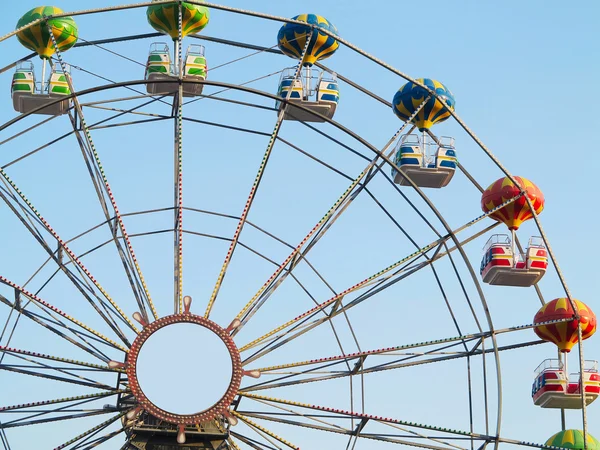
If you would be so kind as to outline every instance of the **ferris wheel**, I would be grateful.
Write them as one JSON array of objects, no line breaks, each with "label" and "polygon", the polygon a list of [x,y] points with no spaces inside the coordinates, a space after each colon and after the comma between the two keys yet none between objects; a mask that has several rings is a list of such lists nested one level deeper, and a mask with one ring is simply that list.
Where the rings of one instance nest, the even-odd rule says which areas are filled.
[{"label": "ferris wheel", "polygon": [[[119,449],[128,450],[211,449],[380,449],[401,445],[438,450],[518,447],[600,449],[587,424],[587,411],[600,393],[597,361],[585,360],[582,342],[594,334],[597,320],[589,305],[572,297],[538,218],[546,203],[542,191],[531,180],[511,174],[458,116],[455,95],[440,80],[410,77],[346,40],[330,20],[312,13],[287,18],[198,1],[153,0],[149,2],[65,13],[57,7],[37,7],[21,17],[15,30],[0,38],[4,56],[20,44],[19,57],[1,61],[2,82],[11,83],[11,110],[0,127],[0,222],[4,236],[0,269],[0,373],[3,392],[0,403],[0,440],[3,449]],[[532,442],[505,429],[505,360],[521,354],[533,362],[510,367],[533,375],[523,417],[552,411],[558,432],[543,442]],[[523,301],[516,313],[498,317],[494,303],[506,291]],[[563,291],[545,292],[543,281],[553,278]],[[255,42],[234,30],[258,29]],[[451,199],[459,197],[469,206],[457,209]],[[233,29],[218,25],[231,20]]]}]

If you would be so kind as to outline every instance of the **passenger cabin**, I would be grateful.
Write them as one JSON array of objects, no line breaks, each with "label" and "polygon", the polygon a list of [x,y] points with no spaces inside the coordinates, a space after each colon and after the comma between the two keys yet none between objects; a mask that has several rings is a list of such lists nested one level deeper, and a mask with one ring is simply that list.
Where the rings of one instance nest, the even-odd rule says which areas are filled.
[{"label": "passenger cabin", "polygon": [[[291,103],[285,111],[284,120],[291,120],[307,122],[324,122],[325,118],[310,113],[317,113],[329,119],[333,119],[339,100],[339,90],[336,75],[313,68],[306,68],[302,70],[298,77],[294,79],[296,68],[288,68],[283,71],[280,80],[277,96],[286,99]],[[275,107],[280,109],[284,103],[278,100]],[[297,103],[311,112],[292,106]],[[289,99],[287,96],[291,89]]]},{"label": "passenger cabin", "polygon": [[69,72],[63,72],[59,65],[52,65],[49,78],[40,82],[36,82],[33,64],[31,61],[25,61],[18,64],[14,74],[11,89],[14,110],[20,113],[28,113],[42,107],[36,114],[57,115],[65,114],[68,110],[71,104],[71,99],[66,99],[62,101],[57,101],[71,94],[67,78],[71,79]]},{"label": "passenger cabin", "polygon": [[[153,43],[150,48],[146,69],[145,77],[147,92],[154,95],[174,95],[178,92],[179,86],[178,78],[179,72],[177,65],[171,58],[170,50],[166,43]],[[204,46],[200,45],[190,45],[187,50],[183,63],[183,80],[188,81],[204,81],[207,76],[207,66]],[[183,97],[192,97],[201,95],[204,85],[195,83],[183,83]]]},{"label": "passenger cabin", "polygon": [[527,287],[537,283],[544,275],[548,266],[548,258],[547,251],[540,237],[531,237],[524,255],[514,251],[510,236],[497,234],[492,236],[485,245],[480,270],[483,281],[488,284],[497,285]]},{"label": "passenger cabin", "polygon": [[439,188],[447,186],[454,175],[457,161],[453,138],[444,136],[439,138],[439,144],[425,141],[415,133],[402,136],[396,152],[395,163],[400,170],[392,169],[392,176],[396,184],[403,185],[410,185],[408,178],[419,187],[426,188]]},{"label": "passenger cabin", "polygon": [[[532,386],[532,397],[535,405],[545,408],[578,409],[582,408],[581,378],[579,373],[567,375],[562,362],[556,359],[547,359],[540,364],[536,370],[535,375],[535,380]],[[598,365],[597,361],[585,361],[583,375],[583,386],[587,405],[593,402],[598,396],[600,392],[600,376],[598,373]]]}]

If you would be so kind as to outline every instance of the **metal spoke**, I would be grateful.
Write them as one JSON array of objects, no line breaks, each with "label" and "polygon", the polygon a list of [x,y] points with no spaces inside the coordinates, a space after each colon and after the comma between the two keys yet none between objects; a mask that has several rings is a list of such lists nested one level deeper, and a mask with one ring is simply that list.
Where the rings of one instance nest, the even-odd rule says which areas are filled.
[{"label": "metal spoke", "polygon": [[265,450],[263,449],[272,450],[281,450],[281,447],[277,446],[277,447],[266,445],[255,440],[247,437],[237,432],[231,431],[231,435],[235,437],[247,445],[256,450]]},{"label": "metal spoke", "polygon": [[67,415],[40,419],[31,420],[26,422],[22,422],[9,425],[7,424],[0,424],[0,428],[5,429],[15,428],[29,426],[33,426],[41,424],[45,424],[49,423],[67,421],[75,419],[87,418],[102,415],[113,413],[116,411],[110,410],[97,409],[95,410]]},{"label": "metal spoke", "polygon": [[476,433],[472,434],[465,431],[446,428],[431,425],[421,424],[417,424],[412,422],[360,413],[347,411],[344,410],[299,402],[264,396],[253,394],[249,394],[243,393],[242,396],[251,399],[266,401],[267,402],[299,407],[306,409],[330,413],[334,413],[343,416],[371,420],[375,422],[387,423],[406,426],[433,431],[484,439],[490,438],[488,436]]},{"label": "metal spoke", "polygon": [[5,368],[20,368],[31,369],[34,371],[55,371],[61,374],[73,377],[74,379],[93,384],[97,386],[103,386],[108,389],[113,389],[112,387],[93,379],[84,376],[73,372],[92,372],[90,371],[98,372],[102,372],[97,369],[79,369],[79,370],[67,367],[55,366],[28,358],[18,354],[12,354],[14,358],[22,360],[32,364],[0,364],[0,367]]},{"label": "metal spoke", "polygon": [[125,415],[128,411],[122,411],[117,415],[110,419],[78,435],[72,439],[58,446],[53,450],[61,450],[97,431],[105,428],[118,420]]},{"label": "metal spoke", "polygon": [[[44,149],[68,137],[74,133],[74,131],[71,131],[56,138],[18,158],[17,158],[1,167],[5,169],[14,164]],[[99,128],[102,123],[108,122],[123,115],[123,111],[119,111],[119,113],[89,125],[88,129],[92,129]],[[5,142],[19,136],[19,132],[10,138],[0,143],[1,146]],[[131,109],[126,112],[132,113],[138,108],[145,105],[138,105],[140,106]],[[130,100],[132,98],[124,98],[122,99],[118,99],[118,101]],[[88,104],[80,104],[83,106],[91,106]],[[164,119],[168,118],[170,117],[164,117]],[[159,118],[163,119],[163,117]]]},{"label": "metal spoke", "polygon": [[232,411],[231,413],[252,428],[266,434],[271,437],[284,444],[288,447],[294,450],[300,450],[300,447],[299,447],[274,433],[270,431],[264,427],[258,424],[247,417],[241,414],[236,411]]},{"label": "metal spoke", "polygon": [[[484,355],[494,352],[494,349],[487,349],[458,352],[433,358],[414,361],[418,357],[436,353],[437,349],[422,355],[410,355],[400,359],[377,365],[370,367],[364,367],[364,362],[367,357],[359,357],[353,370],[345,371],[335,371],[327,372],[319,371],[318,368],[305,370],[300,372],[289,372],[284,376],[271,381],[264,382],[254,385],[245,387],[240,391],[244,393],[259,390],[263,390],[309,383],[313,382],[337,379],[378,372],[403,368],[464,358],[468,358],[475,355]],[[502,347],[498,347],[498,351],[510,350],[543,344],[545,341],[537,340]],[[318,376],[310,378],[296,378],[316,372]],[[462,339],[461,342],[449,345],[445,347],[440,348],[443,349],[462,344]],[[335,362],[328,365],[339,364],[340,362]],[[341,362],[345,362],[348,360],[344,358]]]},{"label": "metal spoke", "polygon": [[[89,158],[89,148],[76,127],[76,119],[71,115],[69,115],[78,142],[91,179],[95,189],[108,225],[112,235],[114,243],[116,247],[123,265],[125,272],[141,312],[146,316],[145,306],[142,302],[140,293],[137,284],[139,284],[138,280],[134,280],[134,276],[130,266],[130,261],[131,255],[126,256],[125,252],[117,236],[117,228],[109,221],[110,215],[107,203],[102,190],[102,186],[97,178],[102,168],[93,165]],[[131,246],[128,235],[124,240]],[[109,191],[108,191],[111,198],[114,205],[114,199]],[[87,131],[86,127],[83,128]]]},{"label": "metal spoke", "polygon": [[4,429],[0,428],[0,441],[2,442],[4,449],[5,450],[12,450],[8,441],[8,437],[7,437]]},{"label": "metal spoke", "polygon": [[[374,176],[371,172],[379,160],[379,155],[376,155],[363,171],[356,177],[342,195],[312,229],[300,243],[243,308],[237,316],[242,324],[235,330],[236,334],[252,316],[264,303],[273,292],[284,280],[301,258],[305,256],[315,244],[348,207]],[[418,106],[413,114],[407,121],[391,138],[381,151],[383,153],[388,150],[411,122],[412,118],[416,116],[429,100],[430,95]],[[302,247],[314,236],[313,240],[308,245],[307,249],[301,253]],[[366,176],[367,180],[355,191],[355,189]],[[289,264],[289,269],[278,279],[277,279]],[[382,161],[378,169],[383,165]]]},{"label": "metal spoke", "polygon": [[[481,215],[443,237],[421,248],[402,259],[338,294],[316,307],[311,309],[278,327],[240,348],[241,351],[245,351],[286,328],[334,303],[342,300],[346,295],[372,283],[384,275],[404,264],[423,255],[427,252],[451,238],[452,236],[482,220],[495,212],[495,209]],[[517,199],[513,198],[501,205],[503,207]]]},{"label": "metal spoke", "polygon": [[[292,245],[288,243],[251,222],[247,220],[247,224],[260,232],[291,249],[293,249]],[[231,219],[239,220],[239,217],[232,216],[188,207],[183,209],[198,213],[208,214]],[[81,233],[77,236],[67,241],[67,245],[97,229],[107,222],[105,221]],[[262,258],[268,261],[275,266],[279,265],[274,261],[240,241],[239,245],[247,249]],[[114,241],[110,239],[97,245],[93,248],[78,255],[80,259],[89,254]],[[199,233],[184,229],[183,234],[187,233],[207,237],[231,241],[230,238]],[[122,216],[146,214],[172,210],[174,208],[164,208],[156,210],[144,211],[126,214]],[[132,237],[144,236],[172,231],[172,229],[166,229],[130,235]],[[316,275],[327,285],[326,281],[318,272],[307,258],[305,261]],[[53,258],[48,258],[41,267],[47,264]],[[301,285],[300,281],[292,274],[292,277]],[[64,264],[66,265],[70,264],[70,260]]]},{"label": "metal spoke", "polygon": [[[316,314],[313,307],[312,313],[300,321],[293,327],[286,331],[274,336],[267,340],[264,340],[269,343],[251,356],[242,361],[244,365],[248,364],[258,359],[268,353],[280,347],[310,330],[332,319],[338,315],[357,305],[381,290],[388,286],[376,286],[351,302],[332,311],[328,316],[316,320],[308,324],[304,324],[310,317]],[[389,281],[387,285],[395,283],[430,264],[445,255],[443,253],[438,255],[435,259],[431,259],[416,266],[411,270],[406,266],[402,268],[397,272],[393,274],[394,276],[405,272],[405,274]],[[524,325],[507,329],[506,330],[511,331],[533,327],[533,325]],[[295,330],[299,330],[295,334],[285,338]],[[342,303],[335,303],[334,308],[338,305]],[[488,231],[488,230],[478,233],[478,235]],[[455,247],[448,250],[453,252]],[[462,242],[466,243],[470,238]],[[566,319],[569,321],[575,319]],[[382,284],[385,280],[380,281]],[[498,334],[497,330],[494,334]]]},{"label": "metal spoke", "polygon": [[236,443],[231,437],[228,437],[227,440],[228,444],[235,450],[241,450],[239,446]]},{"label": "metal spoke", "polygon": [[131,435],[126,438],[126,441],[123,445],[119,450],[128,450],[130,449]]},{"label": "metal spoke", "polygon": [[84,386],[97,389],[110,389],[111,387],[103,384],[99,384],[95,382],[82,381],[70,378],[62,377],[34,371],[27,370],[9,366],[10,365],[2,364],[0,366],[0,370],[4,370],[6,371],[45,379]]},{"label": "metal spoke", "polygon": [[[401,440],[392,435],[379,433],[375,434],[373,433],[367,434],[362,431],[371,419],[363,418],[355,429],[343,427],[319,418],[322,417],[333,419],[345,419],[337,414],[332,415],[322,414],[318,415],[312,414],[303,414],[296,410],[288,408],[284,408],[275,404],[269,404],[263,400],[255,399],[256,401],[287,412],[282,414],[267,413],[241,412],[248,417],[323,431],[348,435],[353,439],[364,438],[420,447],[441,450],[449,447],[461,450],[466,450],[465,448],[442,440],[442,439],[431,436],[427,436],[418,432],[395,424],[385,423],[382,424],[397,429],[409,434],[401,437],[417,438],[430,440],[437,443],[446,445],[448,447],[441,447],[431,444],[417,444],[413,442]],[[292,416],[297,418],[301,417],[325,425],[317,425],[305,422],[283,418],[280,416]],[[353,416],[349,419],[354,420]]]},{"label": "metal spoke", "polygon": [[[43,326],[49,325],[48,328],[55,332],[54,326],[58,326],[70,332],[85,345],[97,352],[105,356],[101,350],[90,341],[95,341],[107,345],[114,346],[111,344],[102,340],[94,335],[70,326],[64,322],[50,310],[31,300],[27,300],[23,305],[21,292],[15,289],[15,300],[13,304],[0,295],[0,300],[11,307],[11,311],[5,325],[5,330],[8,325],[11,315],[13,311],[18,311],[19,314],[14,323],[6,344],[9,345],[13,334],[20,319],[20,315],[25,314],[31,316],[35,321],[39,322],[38,318],[44,322]],[[57,269],[45,283],[36,291],[35,295],[39,296],[41,292],[61,269]],[[42,317],[41,315],[25,310],[29,304],[36,306],[45,315],[49,318]],[[27,284],[32,281],[34,275],[25,283]],[[43,265],[36,272],[36,275],[41,269]],[[1,361],[3,357],[0,357],[0,363]],[[4,335],[4,331],[0,337]]]},{"label": "metal spoke", "polygon": [[0,352],[13,355],[23,355],[37,358],[79,366],[102,371],[120,372],[124,374],[124,369],[113,368],[106,366],[84,362],[76,360],[44,354],[20,349],[12,348],[5,346],[0,346]]},{"label": "metal spoke", "polygon": [[7,285],[20,292],[21,294],[40,305],[63,317],[76,325],[115,347],[125,352],[129,351],[125,347],[106,337],[80,321],[72,317],[45,301],[40,298],[36,295],[23,288],[1,275],[0,276],[0,283]]},{"label": "metal spoke", "polygon": [[[345,361],[351,361],[357,359],[364,361],[367,357],[381,355],[385,355],[391,353],[398,354],[403,351],[408,350],[435,345],[453,343],[458,341],[463,342],[467,342],[487,337],[489,337],[489,332],[483,332],[453,337],[432,341],[421,342],[412,344],[407,344],[352,353],[332,356],[302,361],[288,363],[265,367],[261,367],[254,370],[259,370],[262,374],[266,375],[270,372],[299,367],[314,365],[322,365],[326,363]],[[516,329],[509,329],[513,331]]]},{"label": "metal spoke", "polygon": [[[72,99],[84,134],[88,152],[93,155],[93,160],[96,165],[94,169],[100,174],[106,193],[110,200],[122,234],[128,250],[129,255],[135,267],[136,272],[145,294],[145,298],[156,320],[158,317],[142,273],[126,230],[115,199],[98,154],[88,127],[77,95],[74,95]],[[46,23],[47,28],[56,52],[56,56],[64,73],[67,74],[67,69],[56,41],[51,23]],[[75,90],[70,77],[66,75],[65,77],[72,93],[75,94]],[[115,243],[116,243],[122,258],[124,258],[123,251],[115,237]],[[105,215],[108,220],[109,214],[105,205],[104,210]],[[76,129],[74,120],[71,120],[75,131],[78,136]],[[144,307],[140,312],[147,317]],[[116,236],[116,230],[113,230],[113,236]],[[138,296],[138,304],[142,305]],[[83,147],[84,159],[86,154]],[[84,144],[82,140],[79,140],[80,144]],[[111,299],[107,297],[108,300],[113,303]],[[119,308],[113,305],[120,312]],[[91,163],[87,159],[86,163]],[[101,202],[105,201],[102,197]],[[127,265],[124,260],[125,268]],[[133,291],[137,294],[137,290]],[[129,272],[126,273],[131,276]]]},{"label": "metal spoke", "polygon": [[[81,337],[76,331],[66,326],[61,322],[53,322],[43,317],[37,315],[29,311],[24,309],[24,307],[20,306],[15,302],[11,302],[0,294],[0,301],[10,307],[19,312],[19,314],[26,317],[46,329],[50,331],[97,358],[105,362],[110,361],[110,358],[84,340],[85,343],[78,342],[73,339],[54,327],[53,325],[58,325],[65,328],[73,333],[78,337]],[[42,310],[46,312],[52,317],[50,313],[44,309]]]},{"label": "metal spoke", "polygon": [[176,314],[183,311],[183,232],[183,152],[183,78],[182,35],[182,5],[180,1],[178,4],[178,37],[176,43],[176,54],[174,55],[177,62],[178,70],[177,76],[179,81],[177,94],[174,99],[173,108],[176,112],[175,123],[174,150],[174,281],[174,313]]},{"label": "metal spoke", "polygon": [[117,391],[95,393],[93,394],[84,395],[43,401],[28,403],[15,405],[0,407],[0,413],[4,413],[4,412],[31,408],[35,407],[65,403],[89,399],[94,399],[103,398],[128,392],[128,390],[115,390]]},{"label": "metal spoke", "polygon": [[[129,325],[131,329],[137,332],[137,328],[114,301],[67,245],[64,241],[41,215],[15,184],[8,176],[4,170],[0,167],[0,174],[16,193],[21,200],[25,203],[43,225],[46,231],[51,234],[58,243],[60,247],[95,286],[110,303],[125,322]],[[80,291],[84,297],[88,300],[100,315],[123,341],[128,344],[127,338],[123,334],[100,310],[96,304],[87,294],[79,284],[71,272],[66,269],[59,259],[40,236],[26,223],[4,193],[0,192],[0,196],[28,229],[64,272]]]},{"label": "metal spoke", "polygon": [[[291,96],[292,90],[290,89],[287,93],[285,100],[281,107],[272,133],[264,155],[260,165],[249,195],[226,256],[207,306],[205,317],[208,318],[212,309],[233,254],[253,201],[275,143],[288,106],[287,101]],[[300,75],[301,70],[304,60],[312,35],[312,30],[305,43],[299,62],[296,67],[292,83],[296,81]]]},{"label": "metal spoke", "polygon": [[[125,431],[125,427],[122,428],[106,434],[100,437],[90,441],[88,439],[95,435],[96,433],[91,434],[90,436],[79,444],[73,447],[72,450],[82,449],[85,450],[89,450],[97,447],[103,443],[119,435]],[[86,447],[82,447],[87,440],[87,444]],[[98,433],[103,430],[99,430],[96,432]]]},{"label": "metal spoke", "polygon": [[[334,433],[346,435],[351,437],[351,439],[366,439],[389,443],[398,444],[433,450],[448,450],[449,447],[463,449],[463,447],[447,444],[448,447],[437,446],[430,444],[425,444],[418,442],[404,440],[389,434],[373,433],[364,433],[359,430],[343,429],[332,427],[321,426],[313,424],[301,422],[294,420],[286,419],[258,414],[246,414],[250,417],[291,425],[299,427]],[[407,438],[422,438],[438,441],[438,439],[427,436],[415,436],[416,432],[408,430],[409,436],[401,436]],[[360,424],[367,423],[368,419],[363,419]],[[390,426],[392,424],[385,424]]]}]

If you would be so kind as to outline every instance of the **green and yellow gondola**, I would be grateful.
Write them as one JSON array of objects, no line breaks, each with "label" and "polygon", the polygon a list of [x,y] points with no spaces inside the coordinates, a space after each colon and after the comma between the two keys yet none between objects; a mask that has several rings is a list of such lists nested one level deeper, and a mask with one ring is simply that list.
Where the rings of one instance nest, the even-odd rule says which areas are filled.
[{"label": "green and yellow gondola", "polygon": [[70,106],[70,100],[56,101],[61,98],[71,94],[70,83],[70,75],[57,65],[51,67],[50,77],[46,78],[46,64],[57,51],[65,52],[75,45],[78,39],[78,29],[73,17],[63,16],[63,11],[59,8],[51,6],[40,6],[29,11],[19,19],[16,28],[18,41],[26,48],[35,52],[43,60],[41,82],[36,84],[33,61],[25,61],[17,66],[13,79],[11,90],[14,108],[17,112],[56,115],[65,114]]},{"label": "green and yellow gondola", "polygon": [[[179,36],[179,3],[175,2],[171,3],[167,3],[152,5],[147,8],[147,18],[150,25],[157,31],[170,36],[173,40],[177,40]],[[182,23],[182,37],[192,34],[198,33],[205,28],[209,21],[210,17],[208,8],[200,5],[183,2],[181,3]]]},{"label": "green and yellow gondola", "polygon": [[73,17],[51,17],[55,15],[63,14],[63,11],[59,8],[51,6],[40,6],[29,11],[18,21],[16,29],[20,29],[33,22],[38,21],[37,23],[17,33],[17,38],[22,45],[38,54],[43,59],[50,59],[56,51],[51,37],[50,30],[51,30],[59,50],[63,52],[74,46],[78,38],[78,29]]},{"label": "green and yellow gondola", "polygon": [[[567,429],[554,435],[546,441],[545,445],[550,446],[578,450],[584,450],[584,443],[583,430]],[[600,450],[600,442],[587,432],[586,446],[587,450]]]}]

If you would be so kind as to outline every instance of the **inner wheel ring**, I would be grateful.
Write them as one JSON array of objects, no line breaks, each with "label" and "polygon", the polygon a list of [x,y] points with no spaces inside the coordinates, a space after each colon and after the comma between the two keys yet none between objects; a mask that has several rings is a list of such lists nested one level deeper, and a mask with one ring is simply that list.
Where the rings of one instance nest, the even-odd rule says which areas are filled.
[{"label": "inner wheel ring", "polygon": [[[170,423],[190,425],[209,421],[225,413],[239,390],[243,373],[240,354],[233,340],[227,331],[215,323],[201,316],[187,313],[171,315],[159,319],[145,326],[134,341],[128,353],[126,361],[126,370],[128,378],[129,386],[139,405],[146,411],[155,417]],[[175,414],[167,411],[155,405],[141,389],[137,375],[137,363],[139,354],[142,347],[152,334],[167,326],[181,323],[192,323],[203,327],[215,333],[224,343],[230,355],[232,364],[232,377],[228,389],[218,402],[209,408],[195,414]],[[184,386],[184,390],[194,388]]]}]

